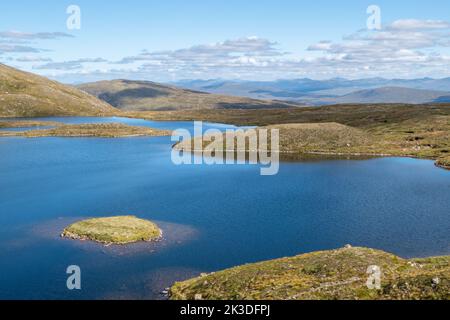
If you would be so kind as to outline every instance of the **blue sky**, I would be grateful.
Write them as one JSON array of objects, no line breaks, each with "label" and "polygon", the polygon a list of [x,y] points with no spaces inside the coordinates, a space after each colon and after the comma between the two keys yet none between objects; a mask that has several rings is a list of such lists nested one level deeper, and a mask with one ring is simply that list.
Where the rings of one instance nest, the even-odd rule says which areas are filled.
[{"label": "blue sky", "polygon": [[[330,78],[338,76],[352,78],[379,76],[408,78],[429,76],[434,77],[450,76],[450,1],[426,1],[369,1],[359,0],[341,1],[260,0],[250,1],[225,0],[107,1],[100,0],[46,1],[3,1],[0,5],[0,62],[67,82],[77,82],[117,78],[126,78],[165,81],[218,78],[264,80],[308,77],[318,79]],[[382,30],[367,31],[367,6],[374,4],[381,9]],[[77,5],[81,10],[81,30],[68,30],[66,26],[67,15],[66,10],[69,5]]]}]

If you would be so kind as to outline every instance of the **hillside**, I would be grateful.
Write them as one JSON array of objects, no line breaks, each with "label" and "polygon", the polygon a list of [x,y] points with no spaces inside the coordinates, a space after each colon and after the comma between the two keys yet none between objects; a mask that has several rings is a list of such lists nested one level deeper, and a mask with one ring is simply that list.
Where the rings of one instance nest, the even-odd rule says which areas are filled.
[{"label": "hillside", "polygon": [[[412,300],[418,299],[437,300],[450,300],[450,257],[442,257],[408,260],[377,250],[362,248],[353,248],[349,246],[342,249],[331,251],[317,252],[298,256],[242,266],[204,276],[176,284],[171,289],[171,299],[176,300],[315,300]],[[369,266],[378,266],[381,270],[381,290],[367,288],[368,272]]]},{"label": "hillside", "polygon": [[330,99],[330,103],[358,103],[362,104],[371,103],[404,103],[417,104],[433,102],[442,99],[442,97],[449,96],[448,92],[417,89],[398,87],[383,87],[379,88],[358,91],[336,98]]},{"label": "hillside", "polygon": [[30,73],[25,72],[0,64],[0,117],[26,117],[49,116],[93,116],[111,114],[117,113],[116,109],[94,97],[73,87],[64,85]]},{"label": "hillside", "polygon": [[260,100],[223,95],[219,95],[179,88],[147,81],[114,80],[112,81],[103,81],[79,85],[78,88],[93,95],[119,109],[130,111],[157,111],[180,110],[221,109],[273,109],[299,107],[295,105],[285,102]]}]

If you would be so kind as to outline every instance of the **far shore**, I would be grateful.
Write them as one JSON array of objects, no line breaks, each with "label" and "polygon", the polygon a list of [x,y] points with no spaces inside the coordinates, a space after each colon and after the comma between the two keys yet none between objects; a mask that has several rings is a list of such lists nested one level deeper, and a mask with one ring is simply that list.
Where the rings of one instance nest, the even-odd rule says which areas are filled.
[{"label": "far shore", "polygon": [[45,129],[41,129],[25,131],[0,131],[0,136],[16,136],[29,138],[48,137],[97,137],[112,138],[131,137],[154,136],[166,136],[170,135],[170,132],[166,130],[160,130],[147,127],[131,126],[119,123],[84,124],[66,124],[60,123],[53,127],[55,128]]},{"label": "far shore", "polygon": [[[414,105],[394,104],[392,105],[343,105],[275,110],[271,109],[255,110],[196,110],[174,111],[154,111],[134,112],[120,111],[113,114],[107,113],[87,115],[58,115],[54,117],[120,117],[156,121],[203,121],[241,126],[282,126],[289,123],[304,124],[335,122],[360,131],[373,138],[370,143],[355,146],[347,150],[331,148],[310,150],[303,148],[297,148],[295,140],[293,150],[281,153],[289,155],[345,156],[390,157],[403,157],[432,160],[436,161],[436,166],[443,169],[450,169],[450,142],[447,135],[450,130],[450,105]],[[38,117],[31,120],[20,120],[21,118],[0,117],[0,137],[9,137],[13,136],[34,137],[56,136],[69,137],[130,137],[164,135],[170,135],[170,132],[162,130],[151,131],[147,128],[141,128],[123,125],[119,128],[82,128],[72,131],[68,131],[69,126],[64,124],[51,121],[40,121]],[[1,123],[5,123],[10,118],[10,128],[19,128],[25,124],[29,127],[36,126],[56,126],[51,129],[24,131],[2,131]],[[327,135],[323,135],[323,141],[327,141]],[[41,115],[48,118],[52,116]],[[71,129],[76,129],[73,124]]]}]

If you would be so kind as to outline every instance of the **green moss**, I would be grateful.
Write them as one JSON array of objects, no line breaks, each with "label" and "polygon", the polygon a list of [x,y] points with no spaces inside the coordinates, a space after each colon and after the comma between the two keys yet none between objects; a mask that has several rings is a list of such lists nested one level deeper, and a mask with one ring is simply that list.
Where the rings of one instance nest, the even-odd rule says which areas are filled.
[{"label": "green moss", "polygon": [[106,244],[125,244],[143,241],[153,241],[158,239],[161,237],[162,233],[156,224],[146,220],[139,219],[133,216],[120,216],[116,217],[99,218],[81,221],[73,224],[65,229],[62,234],[62,237],[81,240],[90,240]]}]

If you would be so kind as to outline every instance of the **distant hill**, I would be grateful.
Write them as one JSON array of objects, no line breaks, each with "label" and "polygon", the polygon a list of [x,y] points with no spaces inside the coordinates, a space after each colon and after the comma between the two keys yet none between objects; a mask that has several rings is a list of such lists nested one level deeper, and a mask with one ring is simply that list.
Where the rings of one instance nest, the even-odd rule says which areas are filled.
[{"label": "distant hill", "polygon": [[299,107],[298,105],[282,101],[269,101],[223,95],[211,94],[194,90],[184,89],[169,85],[164,85],[148,81],[115,80],[111,81],[103,81],[79,85],[78,88],[93,95],[119,109],[130,111],[158,111],[181,110],[185,109],[189,110],[212,109],[273,109]]},{"label": "distant hill", "polygon": [[[448,98],[443,99],[438,95],[450,97],[450,78],[438,79],[425,78],[417,79],[395,79],[373,78],[350,80],[342,78],[334,78],[326,80],[316,80],[304,78],[302,79],[291,79],[271,81],[249,81],[223,80],[219,79],[213,80],[187,80],[176,82],[175,84],[188,89],[204,91],[217,94],[227,94],[258,99],[274,99],[286,101],[293,101],[300,104],[319,105],[347,102],[354,103],[374,102],[405,103],[412,103],[416,104],[432,102],[448,102]],[[360,96],[364,97],[370,95],[379,97],[374,100],[359,101],[351,98]],[[375,90],[382,89],[378,92],[362,92],[366,90]],[[399,100],[394,91],[402,96]],[[394,90],[391,88],[405,88]],[[415,91],[423,90],[432,92]],[[411,89],[410,92],[404,89]]]},{"label": "distant hill", "polygon": [[400,87],[384,87],[380,88],[357,91],[337,98],[330,99],[330,103],[364,103],[397,103],[420,104],[434,102],[446,96],[448,99],[449,92],[415,89]]},{"label": "distant hill", "polygon": [[113,114],[118,111],[106,103],[92,96],[73,87],[61,84],[57,82],[1,64],[0,65],[0,117],[26,117],[49,116],[91,116],[107,114]]}]

